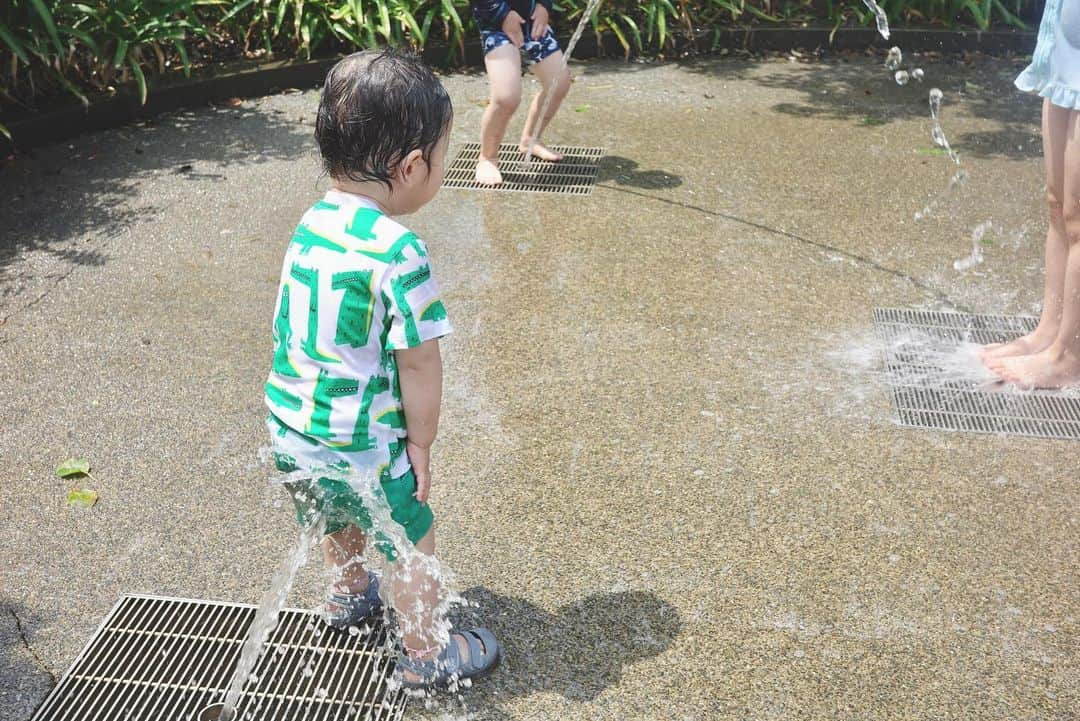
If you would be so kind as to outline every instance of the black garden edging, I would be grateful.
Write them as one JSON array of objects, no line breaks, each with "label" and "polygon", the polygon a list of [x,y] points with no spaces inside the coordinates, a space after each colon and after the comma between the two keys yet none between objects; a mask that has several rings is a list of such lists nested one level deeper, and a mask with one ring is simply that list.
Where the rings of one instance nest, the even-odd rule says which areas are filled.
[{"label": "black garden edging", "polygon": [[[135,94],[121,93],[114,96],[93,98],[88,109],[75,102],[36,114],[0,119],[12,133],[17,149],[23,150],[182,108],[203,105],[235,97],[256,97],[289,87],[310,87],[321,82],[337,55],[305,61],[243,62],[198,72],[196,77],[160,84],[160,78],[148,78],[151,86],[146,105],[140,105]],[[872,28],[850,28],[833,31],[829,28],[725,27],[701,32],[692,42],[687,35],[678,36],[672,57],[727,49],[757,52],[803,49],[860,50],[870,47],[900,46],[905,52],[981,52],[994,55],[1031,53],[1035,43],[1035,33],[1014,31],[964,31],[895,29],[886,42]],[[605,34],[599,42],[593,34],[585,34],[575,50],[574,58],[623,57],[623,50],[614,35]],[[424,59],[434,65],[445,65],[450,54],[445,46],[430,46],[423,51]],[[479,42],[466,46],[465,65],[481,65]],[[0,135],[0,151],[8,144]]]}]

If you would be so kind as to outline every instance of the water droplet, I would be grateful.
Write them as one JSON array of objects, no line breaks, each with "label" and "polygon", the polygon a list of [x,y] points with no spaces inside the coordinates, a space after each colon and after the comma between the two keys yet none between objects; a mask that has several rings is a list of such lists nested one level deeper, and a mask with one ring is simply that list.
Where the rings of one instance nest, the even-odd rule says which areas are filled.
[{"label": "water droplet", "polygon": [[909,82],[910,76],[908,72],[903,70],[899,70],[894,74],[895,81],[897,84],[902,86],[907,84]]},{"label": "water droplet", "polygon": [[315,697],[319,699],[323,699],[327,697],[328,693],[325,688],[319,688],[315,693]]},{"label": "water droplet", "polygon": [[306,678],[311,677],[314,672],[310,665],[303,668],[302,675]]},{"label": "water droplet", "polygon": [[875,14],[877,28],[881,36],[887,40],[890,36],[890,31],[887,16],[884,11],[875,0],[863,0],[864,4]]},{"label": "water droplet", "polygon": [[911,77],[915,79],[916,81],[921,82],[924,80],[924,71],[920,68],[916,68],[911,71]]},{"label": "water droplet", "polygon": [[891,71],[897,70],[902,62],[902,53],[899,47],[894,46],[889,49],[885,64],[886,68]]}]

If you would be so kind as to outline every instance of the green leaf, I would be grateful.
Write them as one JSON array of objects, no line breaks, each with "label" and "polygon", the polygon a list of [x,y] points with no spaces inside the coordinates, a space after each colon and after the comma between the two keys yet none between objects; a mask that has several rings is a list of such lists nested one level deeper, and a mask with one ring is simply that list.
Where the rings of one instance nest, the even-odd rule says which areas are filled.
[{"label": "green leaf", "polygon": [[57,80],[63,86],[72,94],[80,100],[84,107],[89,107],[89,100],[79,89],[60,72],[52,68],[52,74]]},{"label": "green leaf", "polygon": [[181,59],[185,76],[190,77],[191,68],[189,58],[184,45],[183,41],[174,41],[174,47],[176,48],[177,52]]},{"label": "green leaf", "polygon": [[7,138],[8,141],[13,143],[13,138],[9,130],[2,124],[0,124],[0,134]]},{"label": "green leaf", "polygon": [[91,467],[88,460],[82,459],[69,459],[57,466],[56,473],[57,476],[63,478],[79,475],[84,475],[89,473]]},{"label": "green leaf", "polygon": [[145,105],[147,97],[147,86],[145,77],[141,68],[136,60],[133,57],[129,63],[135,77],[139,90],[140,104]]},{"label": "green leaf", "polygon": [[30,63],[29,57],[26,53],[25,49],[21,43],[15,38],[4,24],[0,22],[0,38],[25,65]]},{"label": "green leaf", "polygon": [[67,503],[72,506],[83,508],[90,508],[97,502],[99,495],[96,491],[89,489],[70,489],[67,494]]},{"label": "green leaf", "polygon": [[113,66],[117,68],[121,67],[127,54],[129,44],[127,40],[121,39],[118,43],[114,55],[113,62]]},{"label": "green leaf", "polygon": [[581,105],[574,108],[574,111],[578,113],[583,113],[589,110],[591,106],[587,105]]},{"label": "green leaf", "polygon": [[237,4],[227,13],[223,16],[220,22],[224,23],[233,17],[244,9],[252,4],[255,0],[243,0]]},{"label": "green leaf", "polygon": [[101,55],[100,49],[95,39],[87,33],[72,27],[65,27],[63,26],[58,29],[65,34],[75,38],[81,42],[96,55]]},{"label": "green leaf", "polygon": [[58,33],[51,13],[43,0],[30,0],[30,3],[41,19],[48,33],[59,53],[63,55],[65,50]]}]

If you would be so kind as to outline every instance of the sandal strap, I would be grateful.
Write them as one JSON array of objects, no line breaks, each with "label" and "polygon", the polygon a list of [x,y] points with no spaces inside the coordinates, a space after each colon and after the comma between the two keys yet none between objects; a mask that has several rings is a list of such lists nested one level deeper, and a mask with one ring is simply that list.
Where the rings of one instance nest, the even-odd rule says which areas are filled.
[{"label": "sandal strap", "polygon": [[468,643],[469,651],[469,659],[464,663],[469,667],[467,672],[472,673],[481,672],[491,667],[497,658],[498,654],[498,644],[493,634],[488,629],[480,627],[472,629],[462,634]]},{"label": "sandal strap", "polygon": [[434,659],[424,661],[406,656],[398,661],[401,667],[423,678],[428,682],[435,682],[442,678],[448,678],[452,675],[460,673],[463,667],[463,663],[458,645],[452,637],[460,635],[456,633],[451,635],[450,641]]}]

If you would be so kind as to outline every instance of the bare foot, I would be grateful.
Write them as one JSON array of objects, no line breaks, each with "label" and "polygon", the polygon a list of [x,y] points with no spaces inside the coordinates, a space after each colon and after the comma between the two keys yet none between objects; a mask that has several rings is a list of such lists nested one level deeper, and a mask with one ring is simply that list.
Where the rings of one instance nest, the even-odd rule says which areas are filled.
[{"label": "bare foot", "polygon": [[482,157],[478,160],[475,172],[475,178],[477,182],[483,185],[495,186],[504,182],[496,162]]},{"label": "bare foot", "polygon": [[981,360],[989,367],[991,361],[1017,356],[1033,355],[1046,349],[1051,345],[1057,334],[1057,328],[1045,329],[1040,325],[1035,330],[1028,334],[1015,339],[1009,342],[990,344],[984,347],[980,355]]},{"label": "bare foot", "polygon": [[[563,154],[555,152],[538,142],[532,145],[532,156],[538,159],[546,161],[555,162],[561,161],[564,157]],[[524,154],[529,154],[529,145],[528,141],[523,141],[519,146],[520,151]]]},{"label": "bare foot", "polygon": [[1072,351],[1052,346],[1042,351],[1033,354],[996,359],[989,362],[988,367],[1003,379],[1025,388],[1063,388],[1074,385],[1080,384],[1080,357]]}]

